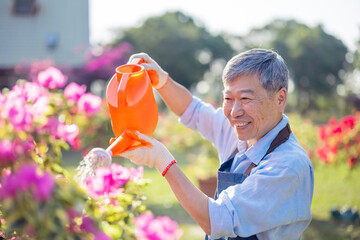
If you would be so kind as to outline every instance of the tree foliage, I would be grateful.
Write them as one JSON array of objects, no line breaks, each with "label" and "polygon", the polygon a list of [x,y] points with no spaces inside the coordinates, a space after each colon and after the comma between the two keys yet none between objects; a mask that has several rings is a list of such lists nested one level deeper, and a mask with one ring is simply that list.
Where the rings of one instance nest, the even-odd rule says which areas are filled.
[{"label": "tree foliage", "polygon": [[[201,80],[205,71],[207,70],[212,59],[224,58],[227,59],[233,54],[233,50],[221,35],[215,36],[211,34],[203,27],[198,25],[193,18],[187,16],[180,12],[168,12],[161,16],[148,18],[140,27],[134,27],[120,31],[118,36],[114,42],[115,45],[121,42],[128,42],[133,46],[134,52],[146,52],[155,60],[159,63],[161,67],[180,83],[188,87]],[[207,61],[199,61],[199,55],[205,51],[211,59]]]},{"label": "tree foliage", "polygon": [[360,69],[360,39],[359,39],[357,44],[357,48],[354,54],[354,61],[353,63],[355,68]]},{"label": "tree foliage", "polygon": [[263,27],[251,30],[248,35],[243,38],[244,45],[248,48],[262,46],[260,47],[271,48],[278,52],[286,61],[290,71],[290,76],[294,83],[297,96],[297,104],[301,111],[304,112],[309,109],[318,109],[318,97],[333,97],[336,92],[336,86],[342,84],[343,80],[339,74],[339,71],[344,68],[347,49],[343,42],[333,36],[326,33],[321,25],[310,27],[304,24],[299,23],[294,20],[274,20]]}]

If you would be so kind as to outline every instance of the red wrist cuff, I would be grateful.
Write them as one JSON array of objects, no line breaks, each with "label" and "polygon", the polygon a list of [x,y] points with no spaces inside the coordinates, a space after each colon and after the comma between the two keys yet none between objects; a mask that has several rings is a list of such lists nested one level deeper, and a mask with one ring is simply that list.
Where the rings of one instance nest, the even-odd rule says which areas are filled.
[{"label": "red wrist cuff", "polygon": [[161,87],[155,89],[158,90],[159,90],[163,88],[169,80],[170,77],[168,73],[167,76],[167,78],[165,82]]},{"label": "red wrist cuff", "polygon": [[176,163],[176,161],[174,158],[173,162],[172,160],[163,172],[162,171],[162,176],[166,176],[165,175],[171,166]]}]

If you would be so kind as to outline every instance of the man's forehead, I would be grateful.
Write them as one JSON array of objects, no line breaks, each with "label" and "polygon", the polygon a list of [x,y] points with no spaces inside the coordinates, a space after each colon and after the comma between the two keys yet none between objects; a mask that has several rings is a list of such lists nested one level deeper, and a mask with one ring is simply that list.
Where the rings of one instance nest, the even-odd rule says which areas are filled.
[{"label": "man's forehead", "polygon": [[254,93],[254,89],[250,88],[251,87],[238,88],[229,86],[225,86],[224,91],[223,89],[223,93],[233,93],[237,94],[246,93]]},{"label": "man's forehead", "polygon": [[255,92],[257,88],[263,88],[260,82],[260,80],[258,74],[247,74],[245,75],[240,75],[230,81],[224,82],[224,92],[228,91],[232,92],[247,93],[253,93]]}]

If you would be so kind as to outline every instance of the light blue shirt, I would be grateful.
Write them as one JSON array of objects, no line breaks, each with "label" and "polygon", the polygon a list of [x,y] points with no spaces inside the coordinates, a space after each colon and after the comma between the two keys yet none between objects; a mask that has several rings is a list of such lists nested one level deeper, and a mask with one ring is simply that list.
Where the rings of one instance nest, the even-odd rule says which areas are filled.
[{"label": "light blue shirt", "polygon": [[222,237],[250,236],[256,234],[259,240],[298,240],[311,221],[311,204],[313,193],[314,180],[312,164],[307,154],[298,142],[295,136],[291,133],[289,139],[278,147],[260,162],[272,142],[279,132],[289,121],[285,114],[279,124],[270,131],[247,151],[247,143],[238,139],[233,129],[224,114],[221,108],[216,109],[194,97],[191,103],[179,120],[186,126],[201,133],[205,139],[211,141],[218,151],[220,161],[220,165],[229,158],[236,148],[238,149],[230,172],[243,173],[252,162],[259,166],[252,169],[251,174],[245,179],[243,183],[232,186],[221,192],[217,200],[209,198],[208,202],[211,227],[211,239],[216,239]]}]

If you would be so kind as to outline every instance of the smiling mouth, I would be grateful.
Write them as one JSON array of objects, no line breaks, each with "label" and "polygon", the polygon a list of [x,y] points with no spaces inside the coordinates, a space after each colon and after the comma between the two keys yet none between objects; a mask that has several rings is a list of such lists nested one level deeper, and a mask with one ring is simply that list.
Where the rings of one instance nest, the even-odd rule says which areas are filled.
[{"label": "smiling mouth", "polygon": [[242,128],[250,124],[250,122],[242,122],[240,123],[236,123],[233,125],[237,128]]}]

